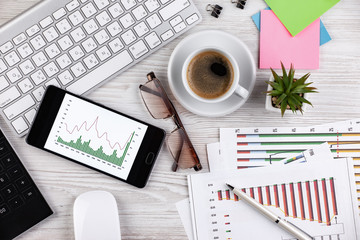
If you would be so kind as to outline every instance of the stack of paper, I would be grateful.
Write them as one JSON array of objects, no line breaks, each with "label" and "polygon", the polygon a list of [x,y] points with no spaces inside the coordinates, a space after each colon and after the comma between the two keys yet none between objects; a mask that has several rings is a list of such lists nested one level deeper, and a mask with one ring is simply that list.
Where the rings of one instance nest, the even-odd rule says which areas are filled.
[{"label": "stack of paper", "polygon": [[[302,228],[317,239],[360,239],[359,204],[357,198],[360,192],[360,186],[354,183],[359,182],[360,164],[360,120],[353,120],[343,122],[310,127],[290,128],[242,128],[220,129],[220,143],[208,144],[208,157],[211,173],[192,175],[188,177],[190,199],[179,202],[177,206],[186,230],[190,239],[295,239],[269,221],[235,196],[224,186],[227,182],[246,191],[249,195],[270,209],[275,213]],[[270,166],[264,168],[259,166]]]},{"label": "stack of paper", "polygon": [[260,32],[259,68],[281,68],[280,61],[284,63],[285,67],[289,68],[291,63],[298,69],[319,69],[319,46],[331,40],[329,35],[319,17],[333,6],[341,0],[319,0],[315,1],[311,0],[296,1],[280,0],[266,0],[267,4],[270,6],[271,10],[263,10],[252,17]]}]

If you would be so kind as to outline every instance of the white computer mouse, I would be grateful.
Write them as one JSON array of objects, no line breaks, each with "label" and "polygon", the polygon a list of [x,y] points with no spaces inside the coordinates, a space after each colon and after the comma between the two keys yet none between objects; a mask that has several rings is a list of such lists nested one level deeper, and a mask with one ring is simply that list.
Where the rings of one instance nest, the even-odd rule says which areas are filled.
[{"label": "white computer mouse", "polygon": [[73,212],[74,218],[74,224],[75,240],[97,240],[101,239],[106,240],[121,240],[120,224],[119,220],[117,204],[115,198],[111,193],[104,191],[91,191],[82,194],[75,199]]}]

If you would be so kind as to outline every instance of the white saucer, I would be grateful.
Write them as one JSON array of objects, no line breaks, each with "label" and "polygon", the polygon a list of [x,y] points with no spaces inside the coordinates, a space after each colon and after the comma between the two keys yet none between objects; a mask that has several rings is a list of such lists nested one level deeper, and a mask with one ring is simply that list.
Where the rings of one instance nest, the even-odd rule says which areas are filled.
[{"label": "white saucer", "polygon": [[255,84],[256,70],[254,60],[249,50],[245,44],[235,36],[225,32],[217,30],[205,30],[191,35],[182,40],[175,48],[170,58],[168,68],[168,78],[170,87],[177,101],[188,110],[196,114],[203,116],[212,117],[223,116],[236,110],[246,102],[247,98],[244,99],[235,94],[224,101],[217,103],[206,103],[193,98],[186,90],[181,79],[182,75],[182,67],[187,57],[193,51],[204,46],[218,46],[228,51],[233,55],[239,66],[240,70],[240,85],[247,89],[251,93]]}]

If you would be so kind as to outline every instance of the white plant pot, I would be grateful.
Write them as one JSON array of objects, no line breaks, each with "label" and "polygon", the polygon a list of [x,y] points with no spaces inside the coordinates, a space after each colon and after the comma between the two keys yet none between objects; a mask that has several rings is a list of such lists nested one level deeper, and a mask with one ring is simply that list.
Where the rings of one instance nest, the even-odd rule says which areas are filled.
[{"label": "white plant pot", "polygon": [[[271,96],[267,95],[266,97],[265,108],[266,110],[274,112],[279,112],[277,113],[281,114],[281,109],[279,108],[273,107],[271,99]],[[306,104],[303,104],[303,114],[306,111],[308,104],[304,103]],[[284,115],[288,113],[294,113],[290,110],[292,109],[286,109]],[[274,80],[273,76],[271,73],[269,80],[271,82],[275,81]],[[267,91],[271,91],[272,89],[271,85],[268,84],[268,86]],[[307,94],[306,92],[304,95],[304,98],[306,98]],[[300,115],[301,115],[301,113],[297,111]]]}]

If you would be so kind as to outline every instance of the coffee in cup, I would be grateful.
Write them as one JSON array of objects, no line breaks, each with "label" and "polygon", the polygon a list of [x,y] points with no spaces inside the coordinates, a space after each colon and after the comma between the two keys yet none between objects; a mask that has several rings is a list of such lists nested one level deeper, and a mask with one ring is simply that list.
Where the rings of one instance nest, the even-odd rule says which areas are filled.
[{"label": "coffee in cup", "polygon": [[234,92],[244,98],[248,96],[248,92],[246,89],[239,85],[240,75],[240,71],[236,62],[232,56],[227,52],[218,48],[207,47],[198,50],[189,55],[184,64],[182,72],[182,77],[185,88],[193,97],[201,101],[210,103],[211,102],[219,102],[224,100],[231,96]]},{"label": "coffee in cup", "polygon": [[214,99],[219,97],[225,94],[231,87],[234,80],[234,70],[232,65],[229,59],[221,53],[213,50],[210,50],[201,52],[192,58],[187,68],[186,78],[189,86],[194,93],[203,98],[208,99]]}]

